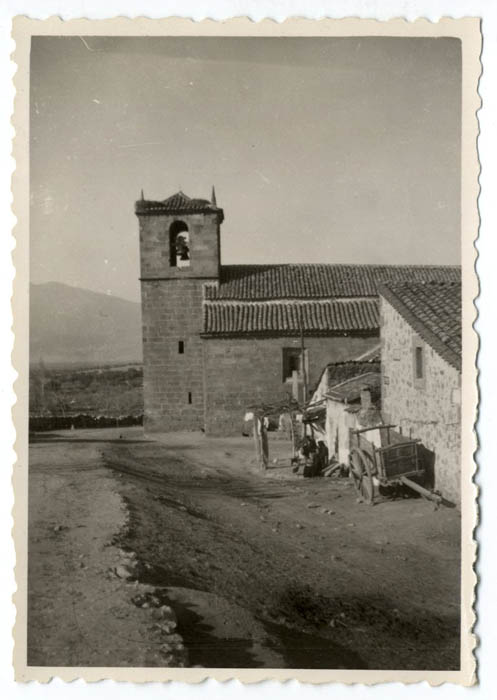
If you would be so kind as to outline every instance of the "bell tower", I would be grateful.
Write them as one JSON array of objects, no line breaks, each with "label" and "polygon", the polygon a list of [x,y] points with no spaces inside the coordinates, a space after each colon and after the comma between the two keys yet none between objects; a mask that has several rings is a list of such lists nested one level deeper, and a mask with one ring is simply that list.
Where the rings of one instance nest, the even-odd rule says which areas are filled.
[{"label": "bell tower", "polygon": [[224,217],[223,210],[217,206],[213,187],[212,200],[192,199],[180,191],[163,201],[148,201],[143,196],[136,202],[135,211],[139,221],[144,381],[144,426],[146,432],[164,432],[202,429],[204,425],[203,366],[201,338],[203,289],[204,284],[218,279],[220,267],[220,227]]}]

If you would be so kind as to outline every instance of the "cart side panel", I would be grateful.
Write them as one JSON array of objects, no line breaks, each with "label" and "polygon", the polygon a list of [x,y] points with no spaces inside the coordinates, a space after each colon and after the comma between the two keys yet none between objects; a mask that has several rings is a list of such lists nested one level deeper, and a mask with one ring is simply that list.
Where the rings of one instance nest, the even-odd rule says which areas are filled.
[{"label": "cart side panel", "polygon": [[416,475],[423,476],[424,471],[419,458],[419,444],[416,442],[405,442],[397,444],[389,445],[376,451],[378,469],[382,477],[390,480],[395,479],[402,475]]}]

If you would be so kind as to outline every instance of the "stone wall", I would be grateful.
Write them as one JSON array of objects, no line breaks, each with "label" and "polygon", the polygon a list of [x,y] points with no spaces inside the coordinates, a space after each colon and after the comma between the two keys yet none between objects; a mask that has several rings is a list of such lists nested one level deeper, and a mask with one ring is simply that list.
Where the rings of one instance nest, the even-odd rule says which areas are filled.
[{"label": "stone wall", "polygon": [[[202,323],[202,280],[184,279],[155,281],[142,281],[143,365],[144,419],[145,432],[185,430],[201,430],[204,424],[204,406],[201,329]],[[184,342],[184,354],[179,354],[179,341]]]},{"label": "stone wall", "polygon": [[460,373],[437,354],[428,344],[424,343],[425,376],[423,381],[415,380],[414,373],[413,342],[420,340],[413,329],[385,299],[381,298],[382,378],[382,410],[385,418],[401,427],[404,435],[420,439],[428,450],[432,452],[434,485],[447,499],[460,503],[460,482],[461,438],[460,407],[457,396],[460,385]]},{"label": "stone wall", "polygon": [[[283,348],[300,348],[300,338],[288,337],[249,337],[245,338],[204,338],[205,406],[205,422],[206,432],[211,435],[240,434],[243,418],[248,406],[261,402],[273,403],[291,392],[291,384],[283,384],[282,363]],[[350,336],[305,337],[308,360],[308,389],[314,390],[324,367],[327,363],[353,359],[377,345],[379,336]]]}]

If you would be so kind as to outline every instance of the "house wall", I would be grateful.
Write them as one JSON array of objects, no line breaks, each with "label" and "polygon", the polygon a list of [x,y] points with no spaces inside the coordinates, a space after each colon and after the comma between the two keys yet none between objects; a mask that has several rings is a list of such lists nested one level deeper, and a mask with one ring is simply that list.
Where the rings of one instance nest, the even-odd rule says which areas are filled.
[{"label": "house wall", "polygon": [[453,402],[455,390],[460,386],[460,373],[443,359],[428,345],[424,343],[425,377],[422,383],[414,380],[413,353],[413,339],[418,337],[413,329],[385,299],[381,298],[381,320],[382,408],[385,420],[401,426],[404,434],[420,439],[426,448],[434,453],[434,486],[445,497],[457,503],[460,499],[460,481],[461,439],[460,406]]},{"label": "house wall", "polygon": [[329,399],[326,401],[326,437],[329,455],[336,458],[342,464],[348,464],[349,432],[349,427],[353,427],[353,418],[345,410],[345,404]]},{"label": "house wall", "polygon": [[[360,420],[360,412],[354,412],[348,411],[345,403],[328,398],[326,402],[326,418],[325,422],[326,432],[326,441],[330,456],[334,456],[342,465],[348,465],[351,445],[350,438],[350,429],[357,429],[365,427]],[[381,446],[380,432],[373,428],[366,436],[369,441],[377,447]]]},{"label": "house wall", "polygon": [[[291,393],[291,384],[282,383],[282,362],[283,348],[300,347],[300,338],[285,337],[267,338],[205,338],[203,344],[204,355],[205,429],[211,435],[240,434],[244,413],[250,405],[265,402],[270,403],[275,402]],[[324,366],[328,363],[352,359],[378,344],[378,336],[350,336],[305,337],[305,345],[308,355],[308,386],[311,391],[318,382]]]},{"label": "house wall", "polygon": [[328,372],[326,364],[321,374],[311,398],[312,403],[318,404],[324,400],[325,396],[329,389],[329,385]]}]

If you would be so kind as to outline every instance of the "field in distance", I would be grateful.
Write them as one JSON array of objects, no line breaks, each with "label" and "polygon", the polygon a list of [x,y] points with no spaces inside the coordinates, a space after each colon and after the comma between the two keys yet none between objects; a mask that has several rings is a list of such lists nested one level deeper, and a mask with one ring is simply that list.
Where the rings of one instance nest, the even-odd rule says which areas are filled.
[{"label": "field in distance", "polygon": [[124,363],[100,366],[59,364],[47,365],[42,362],[30,367],[29,398],[29,406],[30,416],[72,416],[81,415],[115,417],[130,416],[138,417],[143,414],[142,365],[138,363]]}]

